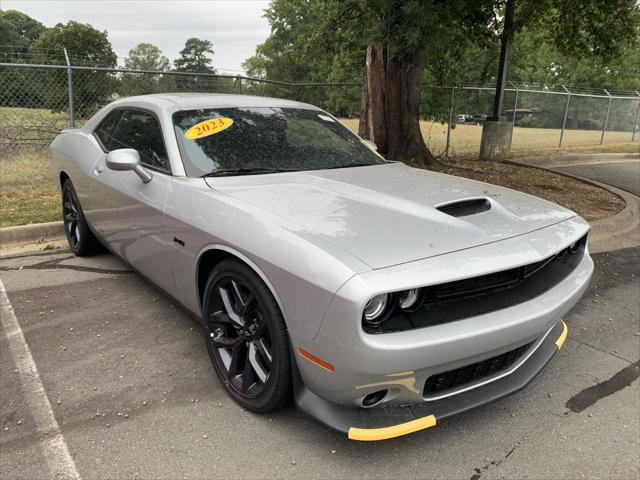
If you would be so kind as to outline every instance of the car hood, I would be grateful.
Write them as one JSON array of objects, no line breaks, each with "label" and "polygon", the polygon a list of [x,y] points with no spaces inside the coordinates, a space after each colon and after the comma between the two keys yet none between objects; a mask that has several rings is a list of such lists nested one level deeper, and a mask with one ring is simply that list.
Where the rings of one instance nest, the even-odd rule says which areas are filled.
[{"label": "car hood", "polygon": [[[205,179],[210,187],[272,214],[281,221],[282,226],[312,239],[316,238],[331,242],[375,269],[382,268],[490,243],[521,235],[575,217],[573,212],[542,199],[508,189],[458,177],[412,168],[400,163],[391,163],[383,165],[305,172],[233,177],[214,177]],[[457,210],[449,214],[435,208],[471,199],[484,203],[482,211],[461,216]]]}]

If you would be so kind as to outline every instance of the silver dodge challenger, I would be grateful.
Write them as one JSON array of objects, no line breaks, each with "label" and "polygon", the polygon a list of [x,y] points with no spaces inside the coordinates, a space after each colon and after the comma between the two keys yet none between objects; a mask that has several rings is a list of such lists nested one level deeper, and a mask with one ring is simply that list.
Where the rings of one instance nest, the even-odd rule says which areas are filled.
[{"label": "silver dodge challenger", "polygon": [[157,94],[116,100],[95,114],[82,128],[64,130],[50,145],[50,161],[61,191],[64,224],[70,248],[77,255],[88,255],[103,245],[200,319],[213,369],[231,397],[244,408],[256,412],[270,412],[293,400],[298,407],[322,423],[359,441],[389,439],[428,428],[440,420],[518,391],[531,381],[563,344],[568,330],[561,318],[576,304],[588,286],[594,266],[587,249],[588,223],[571,211],[552,203],[508,189],[420,169],[383,159],[371,142],[362,140],[329,114],[315,106],[287,100],[235,95],[189,94]]}]

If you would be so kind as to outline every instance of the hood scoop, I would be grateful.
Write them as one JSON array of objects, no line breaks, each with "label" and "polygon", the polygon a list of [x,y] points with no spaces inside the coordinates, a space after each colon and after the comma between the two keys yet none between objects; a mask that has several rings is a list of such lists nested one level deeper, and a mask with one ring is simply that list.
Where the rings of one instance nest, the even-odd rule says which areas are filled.
[{"label": "hood scoop", "polygon": [[437,206],[436,209],[443,213],[447,214],[454,217],[461,217],[473,215],[487,211],[491,209],[491,202],[486,198],[472,198],[448,203]]}]

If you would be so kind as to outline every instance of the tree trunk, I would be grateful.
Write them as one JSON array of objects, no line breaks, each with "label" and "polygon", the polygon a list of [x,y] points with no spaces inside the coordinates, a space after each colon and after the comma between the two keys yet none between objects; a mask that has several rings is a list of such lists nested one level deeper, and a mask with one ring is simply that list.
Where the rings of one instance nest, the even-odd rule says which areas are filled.
[{"label": "tree trunk", "polygon": [[359,134],[364,138],[370,139],[376,143],[381,154],[391,160],[395,160],[426,168],[438,169],[441,165],[428,150],[423,139],[419,123],[419,108],[421,84],[424,61],[422,54],[418,53],[405,62],[389,57],[381,44],[373,43],[367,49],[366,71],[360,117]]}]

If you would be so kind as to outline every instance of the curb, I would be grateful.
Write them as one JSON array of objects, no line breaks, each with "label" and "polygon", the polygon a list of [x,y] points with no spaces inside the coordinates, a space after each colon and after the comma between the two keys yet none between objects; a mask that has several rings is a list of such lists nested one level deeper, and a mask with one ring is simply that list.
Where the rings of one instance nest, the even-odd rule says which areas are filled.
[{"label": "curb", "polygon": [[[633,231],[637,231],[640,227],[640,198],[630,193],[612,186],[598,182],[590,181],[592,183],[616,194],[621,197],[625,201],[626,205],[619,213],[613,216],[591,222],[590,242],[599,247],[611,240],[615,239]],[[587,180],[581,177],[575,177],[581,180]]]},{"label": "curb", "polygon": [[64,229],[62,221],[50,222],[0,228],[0,245],[4,246],[38,241],[38,239],[42,237],[48,240],[55,238],[64,237]]},{"label": "curb", "polygon": [[[591,230],[589,234],[589,243],[600,249],[607,243],[624,235],[636,230],[640,227],[640,198],[630,193],[607,184],[605,184],[582,177],[550,169],[549,166],[555,166],[552,159],[544,166],[540,164],[534,165],[523,162],[519,162],[519,159],[511,159],[510,162],[536,168],[538,168],[561,175],[576,179],[589,184],[600,187],[613,193],[623,199],[625,203],[625,207],[618,213],[610,217],[590,222]],[[583,155],[580,163],[611,163],[609,162],[586,162]],[[637,155],[630,158],[639,158]]]},{"label": "curb", "polygon": [[551,167],[584,164],[611,163],[640,160],[640,154],[636,153],[600,153],[598,154],[577,154],[555,155],[546,155],[519,157],[511,157],[509,161],[526,165],[540,167]]}]

